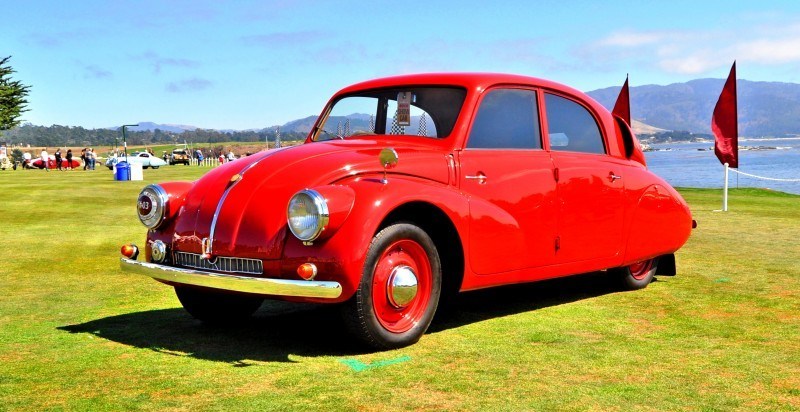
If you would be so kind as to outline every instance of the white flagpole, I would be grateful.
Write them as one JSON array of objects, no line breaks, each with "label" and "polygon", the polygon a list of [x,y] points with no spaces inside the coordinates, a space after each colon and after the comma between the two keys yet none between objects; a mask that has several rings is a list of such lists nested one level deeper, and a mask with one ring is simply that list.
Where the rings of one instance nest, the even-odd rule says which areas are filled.
[{"label": "white flagpole", "polygon": [[728,210],[728,198],[729,176],[729,165],[728,163],[724,163],[724,185],[723,202],[723,206],[722,211],[727,212]]}]

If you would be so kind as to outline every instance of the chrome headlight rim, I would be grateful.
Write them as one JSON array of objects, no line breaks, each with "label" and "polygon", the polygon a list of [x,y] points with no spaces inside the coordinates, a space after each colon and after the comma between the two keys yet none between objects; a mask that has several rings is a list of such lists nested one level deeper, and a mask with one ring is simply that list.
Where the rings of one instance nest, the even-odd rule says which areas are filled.
[{"label": "chrome headlight rim", "polygon": [[[304,242],[310,242],[318,238],[327,227],[330,220],[329,208],[325,199],[320,193],[312,189],[305,189],[296,193],[291,197],[287,206],[287,225],[294,236],[298,239]],[[311,234],[305,236],[293,227],[291,218],[292,204],[300,196],[304,196],[308,197],[316,208],[318,217],[316,226]]]},{"label": "chrome headlight rim", "polygon": [[[137,214],[141,222],[149,229],[156,229],[163,223],[167,214],[168,202],[169,197],[166,191],[160,185],[152,184],[145,187],[140,193],[137,202]],[[151,204],[150,212],[144,215],[142,213],[142,197],[147,196]]]}]

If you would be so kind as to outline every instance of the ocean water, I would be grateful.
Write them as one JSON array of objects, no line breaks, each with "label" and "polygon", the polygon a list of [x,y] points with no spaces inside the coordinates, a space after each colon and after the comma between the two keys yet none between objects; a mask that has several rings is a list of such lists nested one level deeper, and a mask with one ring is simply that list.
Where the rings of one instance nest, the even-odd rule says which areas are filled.
[{"label": "ocean water", "polygon": [[[757,187],[770,189],[789,193],[800,194],[800,138],[788,138],[784,139],[739,139],[739,171],[772,179],[792,179],[797,181],[792,182],[778,181],[755,178],[731,172],[729,178],[729,184],[731,188]],[[713,149],[713,142],[707,143],[675,143],[650,145],[655,151],[645,152],[648,168],[675,187],[722,188],[724,183],[724,168],[715,156]],[[775,148],[758,150],[759,146]]]}]

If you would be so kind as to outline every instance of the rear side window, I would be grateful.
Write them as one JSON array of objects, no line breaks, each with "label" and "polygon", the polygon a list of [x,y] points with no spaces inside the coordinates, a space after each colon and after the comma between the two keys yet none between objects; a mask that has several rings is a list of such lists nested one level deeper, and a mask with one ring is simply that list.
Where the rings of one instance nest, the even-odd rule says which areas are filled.
[{"label": "rear side window", "polygon": [[586,108],[566,98],[550,94],[545,94],[545,98],[548,133],[551,149],[557,151],[569,151],[600,154],[604,154],[605,150],[602,137],[596,120]]},{"label": "rear side window", "polygon": [[518,89],[496,89],[488,92],[481,102],[468,139],[467,148],[510,149],[541,149],[541,137],[538,116],[537,96],[535,91]]}]

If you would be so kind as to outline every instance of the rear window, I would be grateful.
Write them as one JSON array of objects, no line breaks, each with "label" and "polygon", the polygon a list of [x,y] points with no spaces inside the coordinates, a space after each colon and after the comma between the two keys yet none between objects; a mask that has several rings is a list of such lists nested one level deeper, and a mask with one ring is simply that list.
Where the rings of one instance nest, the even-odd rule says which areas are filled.
[{"label": "rear window", "polygon": [[546,93],[545,96],[546,114],[548,125],[548,138],[550,142],[551,149],[557,151],[568,151],[601,154],[605,153],[604,142],[598,125],[595,119],[587,109],[574,101],[558,96]]},{"label": "rear window", "polygon": [[362,135],[398,135],[443,138],[449,136],[463,105],[466,95],[466,89],[453,87],[404,87],[397,88],[370,90],[345,96],[334,102],[327,115],[314,131],[314,140],[327,140]]}]

